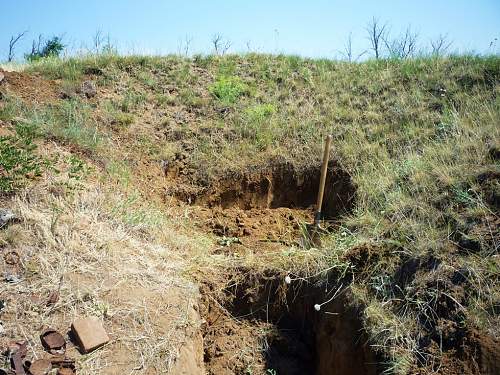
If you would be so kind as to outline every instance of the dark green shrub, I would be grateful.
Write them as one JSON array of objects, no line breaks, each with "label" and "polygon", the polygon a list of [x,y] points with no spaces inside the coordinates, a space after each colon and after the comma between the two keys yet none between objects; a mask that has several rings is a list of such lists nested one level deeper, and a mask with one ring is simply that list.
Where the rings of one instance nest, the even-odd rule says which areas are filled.
[{"label": "dark green shrub", "polygon": [[40,35],[37,45],[34,41],[33,44],[31,53],[25,55],[25,58],[29,61],[35,61],[45,57],[58,57],[63,50],[64,50],[65,46],[62,42],[62,38],[58,36],[55,36],[50,39],[46,41],[42,48],[42,39]]}]

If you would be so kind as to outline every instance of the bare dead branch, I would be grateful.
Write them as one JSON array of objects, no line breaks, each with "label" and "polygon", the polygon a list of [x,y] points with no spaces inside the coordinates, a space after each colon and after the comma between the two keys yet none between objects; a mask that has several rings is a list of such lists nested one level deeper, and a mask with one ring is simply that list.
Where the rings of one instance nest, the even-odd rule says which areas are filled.
[{"label": "bare dead branch", "polygon": [[367,51],[366,50],[361,52],[361,53],[356,56],[354,54],[352,44],[352,33],[349,33],[349,35],[346,42],[344,46],[344,50],[340,52],[344,55],[344,56],[349,62],[358,61],[363,55],[367,53]]},{"label": "bare dead branch", "polygon": [[187,57],[189,54],[191,47],[192,42],[194,38],[186,34],[184,37],[179,39],[178,44],[177,50],[179,55]]},{"label": "bare dead branch", "polygon": [[230,48],[232,44],[229,40],[225,40],[221,34],[215,34],[212,38],[212,43],[214,47],[215,53],[218,55],[224,55]]},{"label": "bare dead branch", "polygon": [[399,37],[390,40],[388,36],[383,39],[385,45],[391,57],[402,59],[410,58],[415,55],[417,47],[418,33],[411,30],[411,26],[408,26],[403,34]]},{"label": "bare dead branch", "polygon": [[384,40],[387,33],[387,24],[381,24],[377,18],[373,17],[371,21],[368,24],[365,29],[368,35],[368,40],[369,40],[376,59],[380,59],[381,55],[382,41]]},{"label": "bare dead branch", "polygon": [[101,46],[104,40],[103,34],[101,29],[97,29],[93,37],[93,46],[96,54],[100,52]]},{"label": "bare dead branch", "polygon": [[14,52],[16,43],[20,41],[24,36],[27,32],[27,30],[17,34],[16,36],[11,36],[11,38],[9,44],[9,48],[8,57],[7,61],[10,62],[13,60],[14,56]]},{"label": "bare dead branch", "polygon": [[430,41],[431,46],[432,50],[432,54],[437,56],[441,56],[447,53],[453,42],[448,40],[448,35],[446,34],[440,34],[438,37],[433,40]]}]

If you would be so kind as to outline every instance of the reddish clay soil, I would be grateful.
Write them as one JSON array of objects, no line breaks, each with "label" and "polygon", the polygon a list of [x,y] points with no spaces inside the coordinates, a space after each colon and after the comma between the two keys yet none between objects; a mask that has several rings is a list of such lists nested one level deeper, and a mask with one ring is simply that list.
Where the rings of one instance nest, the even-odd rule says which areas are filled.
[{"label": "reddish clay soil", "polygon": [[0,92],[11,92],[22,99],[26,102],[32,104],[52,102],[58,100],[60,91],[59,86],[55,81],[46,79],[36,74],[31,74],[20,72],[14,72],[2,71],[0,68],[0,72],[5,76],[2,82],[0,82]]},{"label": "reddish clay soil", "polygon": [[[273,162],[259,168],[255,167],[232,175],[214,176],[208,181],[197,181],[194,174],[187,174],[183,157],[164,167],[166,190],[166,201],[171,202],[173,198],[181,208],[190,207],[189,211],[198,227],[219,237],[224,241],[228,238],[232,239],[232,251],[244,251],[245,248],[257,253],[265,251],[280,250],[284,246],[301,245],[305,234],[306,226],[313,222],[316,193],[319,182],[319,166],[299,169],[291,165]],[[348,175],[332,162],[329,169],[323,209],[324,227],[332,225],[351,208],[355,192]]]}]

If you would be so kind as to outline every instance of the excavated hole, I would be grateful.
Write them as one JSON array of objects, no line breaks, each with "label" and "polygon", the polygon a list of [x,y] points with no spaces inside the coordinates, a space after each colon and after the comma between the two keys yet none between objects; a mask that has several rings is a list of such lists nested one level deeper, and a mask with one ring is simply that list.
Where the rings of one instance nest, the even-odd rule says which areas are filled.
[{"label": "excavated hole", "polygon": [[[321,306],[320,312],[314,310],[314,305],[328,300],[338,288],[334,285],[315,285],[294,281],[287,287],[282,278],[260,276],[243,284],[234,284],[224,291],[228,299],[222,308],[213,304],[208,309],[213,315],[207,318],[208,325],[204,334],[205,352],[205,364],[209,374],[216,374],[224,367],[229,369],[228,373],[242,373],[243,368],[251,368],[248,364],[242,363],[239,368],[235,362],[239,351],[252,353],[251,344],[252,338],[262,332],[262,325],[266,326],[261,348],[263,368],[251,373],[280,374],[352,375],[377,374],[382,371],[376,355],[371,349],[363,332],[358,310],[347,303],[346,293],[342,293],[332,301]],[[254,332],[239,327],[254,326]],[[227,310],[231,314],[223,317],[222,310]],[[232,324],[223,323],[224,319],[230,319]],[[251,358],[255,359],[259,356],[254,351]],[[214,311],[219,311],[219,315],[214,318]],[[224,345],[231,342],[230,348]],[[223,328],[216,329],[217,324]]]},{"label": "excavated hole", "polygon": [[[278,165],[258,171],[221,179],[214,183],[202,193],[189,198],[193,203],[210,207],[219,206],[223,208],[237,207],[244,210],[286,207],[298,209],[309,209],[315,206],[320,177],[320,167],[316,166],[298,170],[290,164],[278,164]],[[344,212],[348,211],[352,206],[355,190],[348,174],[342,170],[333,161],[329,164],[326,182],[323,206],[323,219],[334,219]]]}]

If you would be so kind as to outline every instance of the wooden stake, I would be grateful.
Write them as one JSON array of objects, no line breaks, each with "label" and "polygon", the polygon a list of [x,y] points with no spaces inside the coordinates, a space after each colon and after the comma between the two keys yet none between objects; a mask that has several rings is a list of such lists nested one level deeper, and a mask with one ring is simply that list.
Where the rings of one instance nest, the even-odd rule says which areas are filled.
[{"label": "wooden stake", "polygon": [[325,145],[323,157],[319,187],[317,199],[316,210],[314,222],[318,227],[321,219],[321,212],[323,200],[328,164],[331,143],[332,139],[332,135],[328,135],[325,141]]}]

